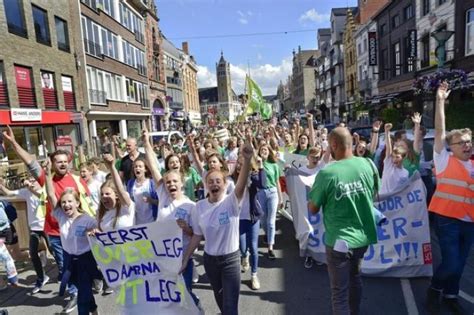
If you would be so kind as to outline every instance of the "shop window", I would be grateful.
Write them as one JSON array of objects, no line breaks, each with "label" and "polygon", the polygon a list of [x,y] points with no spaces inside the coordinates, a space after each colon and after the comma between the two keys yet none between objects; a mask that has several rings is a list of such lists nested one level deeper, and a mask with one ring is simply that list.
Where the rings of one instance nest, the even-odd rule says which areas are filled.
[{"label": "shop window", "polygon": [[466,12],[466,23],[465,40],[466,44],[465,55],[469,55],[474,54],[474,7]]},{"label": "shop window", "polygon": [[9,32],[20,36],[27,37],[27,32],[24,15],[23,6],[23,0],[4,0],[3,2],[4,6],[5,14],[7,21],[8,30]]},{"label": "shop window", "polygon": [[50,72],[42,71],[41,72],[41,82],[45,108],[50,109],[57,109],[58,107],[57,95],[55,85],[54,74]]},{"label": "shop window", "polygon": [[15,65],[15,75],[20,107],[36,107],[37,105],[35,90],[33,87],[32,72],[31,68]]},{"label": "shop window", "polygon": [[70,52],[69,39],[67,22],[59,17],[55,17],[55,25],[56,29],[57,41],[58,49],[68,52]]},{"label": "shop window", "polygon": [[73,82],[71,77],[62,75],[61,78],[62,86],[64,101],[64,106],[66,110],[72,110],[72,111],[76,110],[76,104],[74,91],[73,86]]},{"label": "shop window", "polygon": [[49,26],[48,21],[47,12],[44,10],[34,5],[32,5],[32,9],[36,38],[37,42],[44,44],[51,45]]},{"label": "shop window", "polygon": [[9,102],[8,93],[5,75],[4,66],[3,61],[0,61],[0,107],[5,107],[9,105]]}]

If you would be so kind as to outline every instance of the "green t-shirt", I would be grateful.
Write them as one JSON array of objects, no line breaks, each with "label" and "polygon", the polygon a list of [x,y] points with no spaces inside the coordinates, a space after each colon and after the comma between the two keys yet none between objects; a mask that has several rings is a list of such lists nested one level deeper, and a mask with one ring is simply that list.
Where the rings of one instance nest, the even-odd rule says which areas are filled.
[{"label": "green t-shirt", "polygon": [[415,171],[419,170],[420,162],[420,154],[415,153],[415,162],[411,162],[408,158],[404,158],[402,162],[402,166],[408,171],[409,175],[409,177],[411,177]]},{"label": "green t-shirt", "polygon": [[196,170],[192,167],[191,167],[185,177],[184,190],[185,195],[190,199],[194,201],[196,201],[196,197],[195,193],[196,185],[200,183],[202,179],[201,178]]},{"label": "green t-shirt", "polygon": [[266,188],[270,188],[277,187],[277,183],[279,179],[280,175],[280,169],[277,163],[272,163],[264,160],[263,164],[266,176]]},{"label": "green t-shirt", "polygon": [[307,156],[307,155],[309,151],[309,147],[306,149],[302,150],[298,152],[296,151],[298,150],[294,150],[292,153],[301,155],[306,156]]},{"label": "green t-shirt", "polygon": [[374,180],[380,181],[378,175],[374,177],[374,170],[367,159],[359,157],[353,157],[329,164],[318,173],[309,196],[311,202],[322,209],[323,213],[323,220],[326,231],[325,238],[325,244],[333,248],[337,239],[345,240],[348,244],[350,248],[357,248],[373,244],[377,242],[377,235],[373,209]]}]

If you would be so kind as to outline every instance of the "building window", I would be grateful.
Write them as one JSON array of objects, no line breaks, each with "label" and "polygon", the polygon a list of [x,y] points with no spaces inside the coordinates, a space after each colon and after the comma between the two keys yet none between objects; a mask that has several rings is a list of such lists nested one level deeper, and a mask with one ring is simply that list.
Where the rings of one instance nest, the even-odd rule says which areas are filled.
[{"label": "building window", "polygon": [[33,18],[36,37],[37,42],[44,44],[51,45],[49,26],[48,21],[47,12],[44,10],[34,5],[32,5]]},{"label": "building window", "polygon": [[9,32],[20,36],[27,37],[27,31],[25,23],[23,8],[22,4],[22,0],[6,0],[8,1],[3,1],[5,13],[7,21],[8,29]]},{"label": "building window", "polygon": [[107,94],[104,87],[104,75],[103,71],[97,69],[92,67],[87,67],[86,71],[87,77],[87,84],[89,93],[89,97],[90,103],[106,105]]},{"label": "building window", "polygon": [[57,95],[56,91],[55,86],[54,74],[50,72],[45,71],[41,71],[40,73],[41,77],[41,82],[45,108],[50,109],[58,109],[58,104]]},{"label": "building window", "polygon": [[385,35],[387,30],[386,28],[386,24],[382,24],[380,27],[380,35],[381,37]]},{"label": "building window", "polygon": [[20,107],[36,107],[37,105],[36,96],[35,91],[33,87],[34,86],[32,77],[32,73],[31,68],[22,66],[15,65],[15,75],[18,95],[19,97],[19,103]]},{"label": "building window", "polygon": [[400,17],[398,14],[392,17],[392,29],[393,29],[397,28],[400,24]]},{"label": "building window", "polygon": [[8,106],[9,104],[8,93],[5,76],[4,66],[3,61],[0,61],[0,107]]},{"label": "building window", "polygon": [[393,44],[392,55],[393,53],[393,72],[392,70],[393,76],[397,76],[401,74],[401,59],[400,42]]},{"label": "building window", "polygon": [[97,0],[81,0],[81,2],[85,4],[91,8],[96,11],[97,10],[96,1]]},{"label": "building window", "polygon": [[64,105],[66,110],[75,110],[76,108],[76,104],[74,91],[72,77],[63,75],[62,74],[61,79],[62,87],[64,99]]},{"label": "building window", "polygon": [[115,0],[97,0],[97,9],[99,9],[111,16],[114,17],[115,17],[114,4]]},{"label": "building window", "polygon": [[465,55],[469,55],[474,54],[474,7],[466,12],[466,31],[465,36],[466,46]]},{"label": "building window", "polygon": [[430,11],[430,1],[432,0],[421,0],[422,2],[422,16],[423,16],[427,15]]},{"label": "building window", "polygon": [[410,37],[406,37],[404,38],[405,52],[405,56],[404,60],[406,60],[406,62],[404,62],[404,72],[407,73],[412,72],[414,69],[414,58],[410,56],[411,46]]},{"label": "building window", "polygon": [[70,51],[69,40],[68,29],[67,22],[59,17],[55,17],[55,23],[57,39],[58,49],[68,52]]},{"label": "building window", "polygon": [[86,53],[97,57],[102,58],[102,52],[100,42],[100,31],[101,27],[93,22],[89,19],[83,16],[81,18],[82,25],[82,29],[84,45]]},{"label": "building window", "polygon": [[421,56],[421,67],[423,68],[429,66],[430,60],[430,39],[429,34],[426,34],[426,35],[422,37],[421,42],[422,47]]},{"label": "building window", "polygon": [[390,76],[388,75],[385,69],[388,67],[388,51],[387,49],[383,49],[381,52],[381,57],[380,64],[381,72],[380,70],[381,76],[381,80],[384,80],[389,79]]},{"label": "building window", "polygon": [[414,12],[413,7],[411,4],[404,8],[403,12],[404,16],[404,20],[406,21],[414,17]]}]

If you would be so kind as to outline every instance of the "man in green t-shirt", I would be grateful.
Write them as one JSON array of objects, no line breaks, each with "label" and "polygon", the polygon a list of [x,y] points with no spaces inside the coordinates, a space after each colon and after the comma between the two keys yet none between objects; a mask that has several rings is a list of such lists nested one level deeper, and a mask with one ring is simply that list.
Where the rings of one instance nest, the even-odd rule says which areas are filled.
[{"label": "man in green t-shirt", "polygon": [[337,127],[329,134],[329,148],[335,161],[324,168],[318,173],[309,196],[309,208],[312,213],[317,213],[322,207],[324,224],[326,232],[325,240],[328,269],[331,286],[333,314],[358,314],[361,299],[362,283],[360,275],[360,266],[363,256],[369,245],[377,242],[376,225],[373,210],[373,198],[375,191],[374,187],[379,187],[379,178],[375,168],[368,159],[353,156],[352,149],[352,138],[348,129],[343,127]]}]

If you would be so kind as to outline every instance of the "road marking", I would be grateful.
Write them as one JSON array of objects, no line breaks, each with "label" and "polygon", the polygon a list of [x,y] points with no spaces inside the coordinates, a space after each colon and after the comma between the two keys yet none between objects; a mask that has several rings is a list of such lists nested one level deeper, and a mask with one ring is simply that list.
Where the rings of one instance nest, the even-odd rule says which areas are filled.
[{"label": "road marking", "polygon": [[411,282],[407,279],[400,279],[401,283],[402,290],[405,301],[406,306],[408,315],[418,315],[419,313],[416,304],[413,292],[410,283]]},{"label": "road marking", "polygon": [[472,304],[474,304],[474,297],[473,297],[469,295],[463,291],[460,290],[459,292],[459,296],[465,300],[471,303]]}]

